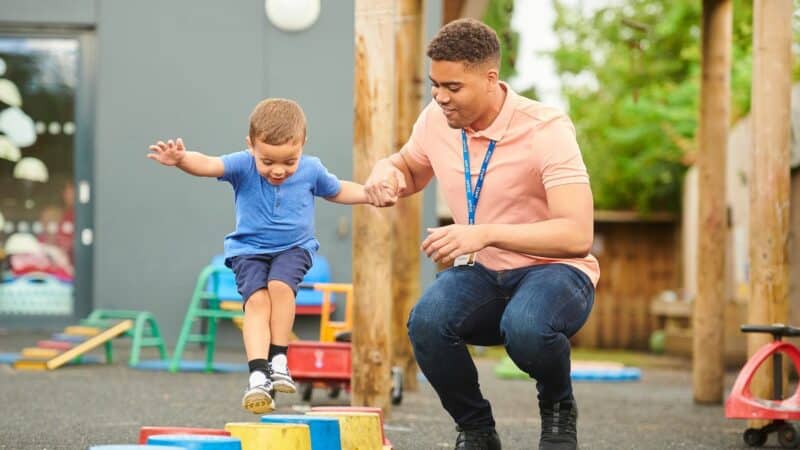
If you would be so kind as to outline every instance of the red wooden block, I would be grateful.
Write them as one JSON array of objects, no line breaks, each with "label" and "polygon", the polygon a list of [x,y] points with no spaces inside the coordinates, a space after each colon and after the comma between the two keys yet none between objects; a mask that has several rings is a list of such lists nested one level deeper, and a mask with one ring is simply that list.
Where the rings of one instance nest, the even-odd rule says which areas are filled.
[{"label": "red wooden block", "polygon": [[138,444],[146,444],[149,437],[153,435],[174,434],[209,435],[226,436],[231,436],[228,431],[221,429],[198,428],[186,427],[153,426],[142,426],[140,431]]},{"label": "red wooden block", "polygon": [[37,342],[37,347],[42,348],[54,349],[61,350],[67,350],[73,347],[74,343],[63,341],[45,340],[41,340]]}]

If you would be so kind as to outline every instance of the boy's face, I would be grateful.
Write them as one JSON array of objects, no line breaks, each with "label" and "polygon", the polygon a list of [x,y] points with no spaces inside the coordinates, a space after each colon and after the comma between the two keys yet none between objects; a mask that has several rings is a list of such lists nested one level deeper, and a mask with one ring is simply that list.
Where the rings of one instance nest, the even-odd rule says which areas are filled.
[{"label": "boy's face", "polygon": [[280,185],[289,177],[293,175],[297,169],[302,153],[303,143],[301,140],[291,141],[281,145],[272,145],[257,140],[253,143],[248,136],[247,141],[248,147],[255,160],[257,171],[263,177],[272,185]]}]

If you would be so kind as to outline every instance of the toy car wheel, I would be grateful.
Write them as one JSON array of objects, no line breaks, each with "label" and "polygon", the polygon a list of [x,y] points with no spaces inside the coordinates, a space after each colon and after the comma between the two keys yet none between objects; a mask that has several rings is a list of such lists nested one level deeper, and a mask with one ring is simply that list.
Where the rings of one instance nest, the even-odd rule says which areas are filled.
[{"label": "toy car wheel", "polygon": [[782,447],[787,448],[797,448],[800,444],[800,435],[794,425],[788,423],[781,425],[777,432],[778,441]]},{"label": "toy car wheel", "polygon": [[313,384],[311,383],[301,383],[300,386],[300,390],[302,401],[306,402],[310,402],[311,400],[313,389]]},{"label": "toy car wheel", "polygon": [[399,405],[402,403],[403,395],[403,374],[402,370],[398,367],[392,367],[392,380],[391,401],[392,405]]},{"label": "toy car wheel", "polygon": [[753,447],[758,447],[762,446],[766,443],[767,439],[767,434],[762,431],[758,429],[752,428],[748,428],[743,435],[743,439],[746,445]]},{"label": "toy car wheel", "polygon": [[341,387],[339,386],[333,386],[335,387],[331,387],[328,393],[329,398],[334,399],[338,398],[340,395],[341,391]]}]

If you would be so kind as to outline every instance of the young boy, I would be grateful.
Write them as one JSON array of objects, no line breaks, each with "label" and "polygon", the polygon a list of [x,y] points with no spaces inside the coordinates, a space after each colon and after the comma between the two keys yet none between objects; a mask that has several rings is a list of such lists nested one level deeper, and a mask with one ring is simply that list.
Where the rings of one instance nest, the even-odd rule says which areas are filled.
[{"label": "young boy", "polygon": [[318,158],[301,154],[306,138],[306,119],[300,106],[294,101],[282,99],[268,99],[260,102],[251,113],[247,150],[216,157],[186,150],[181,138],[151,145],[148,157],[164,165],[177,167],[187,173],[197,176],[214,177],[232,184],[235,193],[236,215],[236,230],[224,238],[225,264],[233,270],[239,292],[245,300],[244,309],[243,340],[250,370],[249,383],[242,400],[242,407],[256,415],[268,412],[275,408],[271,390],[293,394],[297,390],[288,370],[286,354],[294,319],[295,297],[299,284],[312,264],[312,255],[320,246],[314,235],[314,195],[341,204],[369,203],[362,184],[341,180],[327,171]]}]

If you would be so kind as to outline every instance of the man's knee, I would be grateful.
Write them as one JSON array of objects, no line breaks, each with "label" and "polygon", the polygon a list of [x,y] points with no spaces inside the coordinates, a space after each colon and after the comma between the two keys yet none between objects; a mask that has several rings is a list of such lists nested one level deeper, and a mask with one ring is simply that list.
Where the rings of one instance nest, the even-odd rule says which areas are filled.
[{"label": "man's knee", "polygon": [[505,341],[505,345],[510,353],[523,353],[535,355],[547,348],[548,344],[557,338],[557,333],[545,324],[541,324],[519,320],[521,318],[505,314],[501,321],[500,327]]},{"label": "man's knee", "polygon": [[412,310],[407,323],[407,327],[410,340],[415,344],[429,339],[440,334],[443,327],[447,320],[447,317],[443,317],[442,311],[438,304],[437,299],[429,296],[423,296],[417,304]]}]

